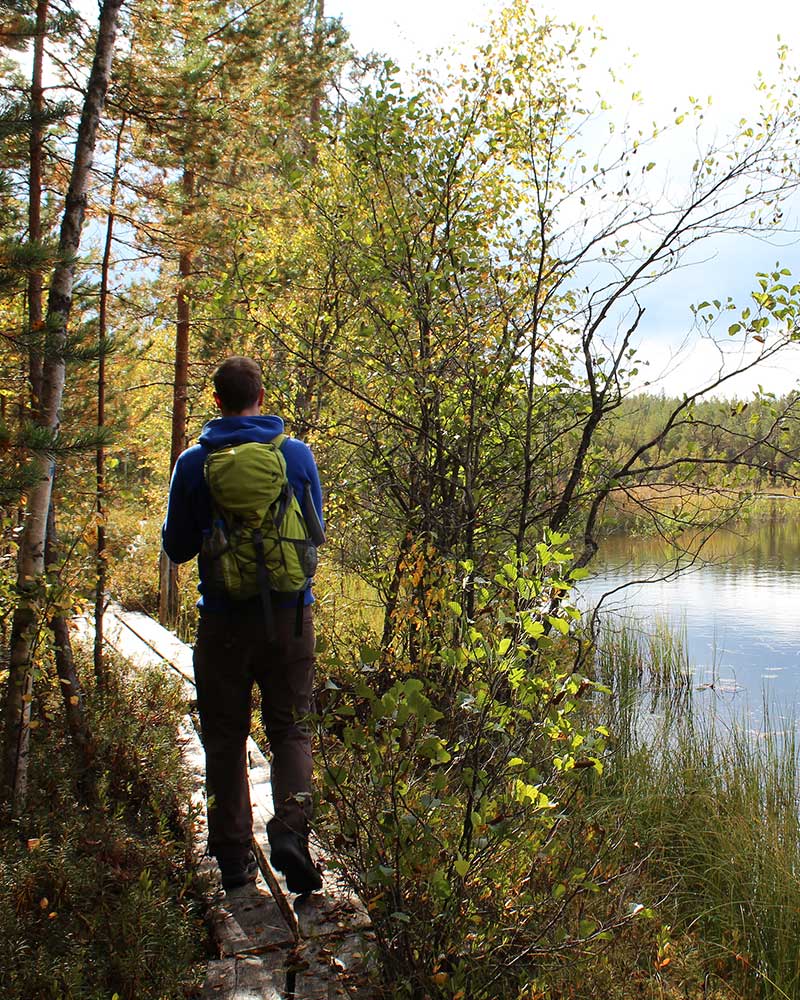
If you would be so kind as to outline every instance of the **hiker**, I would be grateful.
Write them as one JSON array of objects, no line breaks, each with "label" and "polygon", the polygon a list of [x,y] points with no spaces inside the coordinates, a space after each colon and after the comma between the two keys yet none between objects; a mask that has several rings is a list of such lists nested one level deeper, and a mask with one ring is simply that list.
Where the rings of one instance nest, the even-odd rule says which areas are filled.
[{"label": "hiker", "polygon": [[[232,559],[229,539],[213,541],[220,531],[231,531],[212,476],[216,461],[227,475],[237,506],[248,506],[260,478],[249,468],[242,477],[231,463],[237,456],[276,464],[276,449],[285,458],[284,494],[286,479],[301,507],[322,532],[322,496],[317,468],[308,445],[285,436],[282,418],[260,414],[264,396],[260,366],[248,357],[228,357],[214,373],[214,400],[221,415],[205,424],[197,444],[180,454],[174,469],[162,537],[164,550],[173,562],[182,563],[199,556],[199,621],[193,660],[206,766],[206,789],[208,801],[208,852],[217,859],[225,891],[254,882],[258,868],[252,849],[252,819],[247,770],[246,743],[250,730],[252,684],[260,688],[263,723],[272,755],[272,786],[275,814],[267,826],[272,866],[285,874],[289,891],[304,894],[321,888],[321,877],[308,852],[312,767],[310,735],[301,718],[311,710],[315,643],[310,582],[313,568],[296,593],[287,594],[263,584],[263,570],[250,588],[238,591],[230,576],[246,559]],[[250,565],[254,567],[257,561],[249,533]]]}]

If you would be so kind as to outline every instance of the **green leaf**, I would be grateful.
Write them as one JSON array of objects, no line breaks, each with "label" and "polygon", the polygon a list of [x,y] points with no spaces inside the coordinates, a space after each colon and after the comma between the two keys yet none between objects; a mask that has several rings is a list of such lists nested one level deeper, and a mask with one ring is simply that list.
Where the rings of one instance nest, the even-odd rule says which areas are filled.
[{"label": "green leaf", "polygon": [[470,866],[469,861],[460,856],[459,856],[454,865],[455,870],[462,879],[466,876]]},{"label": "green leaf", "polygon": [[523,627],[526,633],[534,638],[538,638],[542,636],[544,632],[544,626],[542,622],[533,620],[528,614],[522,619]]},{"label": "green leaf", "polygon": [[446,749],[442,741],[437,737],[430,737],[423,742],[417,749],[418,755],[437,763],[446,763],[450,761],[451,755]]},{"label": "green leaf", "polygon": [[563,635],[567,634],[569,630],[569,623],[566,621],[557,617],[548,615],[548,621],[551,625],[554,628]]}]

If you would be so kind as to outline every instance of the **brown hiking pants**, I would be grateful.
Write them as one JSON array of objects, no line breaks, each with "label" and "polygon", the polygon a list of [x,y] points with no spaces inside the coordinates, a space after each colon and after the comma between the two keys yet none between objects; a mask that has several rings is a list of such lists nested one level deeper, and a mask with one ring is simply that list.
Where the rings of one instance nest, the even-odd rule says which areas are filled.
[{"label": "brown hiking pants", "polygon": [[296,608],[275,608],[276,642],[268,643],[261,606],[222,612],[202,612],[194,652],[194,668],[202,736],[206,759],[206,788],[208,799],[208,850],[213,856],[230,858],[240,856],[249,848],[252,835],[252,819],[247,770],[246,741],[250,732],[252,691],[254,682],[260,689],[262,718],[272,757],[272,789],[277,823],[305,835],[311,814],[311,786],[312,764],[310,733],[300,719],[311,710],[314,675],[314,631],[311,605],[304,608],[302,635],[296,635]]}]

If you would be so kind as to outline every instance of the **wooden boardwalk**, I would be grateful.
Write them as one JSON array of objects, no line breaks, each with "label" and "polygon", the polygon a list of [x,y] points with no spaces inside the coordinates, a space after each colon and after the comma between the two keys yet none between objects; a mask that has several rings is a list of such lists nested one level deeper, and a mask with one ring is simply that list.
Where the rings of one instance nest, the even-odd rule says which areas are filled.
[{"label": "wooden boardwalk", "polygon": [[[292,900],[282,876],[269,867],[266,825],[273,813],[269,762],[251,738],[248,743],[249,774],[256,851],[261,871],[258,882],[225,894],[220,890],[210,904],[210,919],[219,950],[219,958],[211,962],[201,996],[204,1000],[335,1000],[366,999],[361,976],[370,935],[368,919],[360,906],[337,887],[329,875],[325,876],[323,892]],[[144,613],[128,612],[111,604],[104,618],[104,635],[108,644],[135,667],[160,665],[182,677],[190,707],[195,703],[191,648]],[[200,816],[195,835],[195,848],[204,868],[217,872],[215,862],[206,856],[204,757],[193,714],[190,710],[183,722],[181,738],[184,757],[194,779],[194,798]]]}]

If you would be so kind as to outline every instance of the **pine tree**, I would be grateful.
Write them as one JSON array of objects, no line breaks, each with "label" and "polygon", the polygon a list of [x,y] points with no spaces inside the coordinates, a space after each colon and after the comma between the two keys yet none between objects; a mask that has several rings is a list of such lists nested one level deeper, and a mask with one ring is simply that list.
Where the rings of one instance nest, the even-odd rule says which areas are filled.
[{"label": "pine tree", "polygon": [[[186,443],[193,347],[213,356],[237,339],[235,314],[214,315],[214,330],[205,323],[194,337],[192,317],[216,274],[226,274],[235,263],[233,248],[219,240],[232,216],[244,217],[248,210],[249,189],[273,185],[287,163],[309,158],[314,144],[309,139],[319,120],[323,83],[343,43],[338,23],[325,21],[321,1],[275,0],[242,10],[225,3],[198,5],[177,0],[168,7],[141,3],[130,26],[133,43],[130,58],[120,72],[120,100],[129,110],[137,138],[136,151],[153,176],[162,178],[160,203],[149,202],[139,228],[153,234],[152,251],[163,261],[162,276],[174,281],[175,313],[170,471]],[[161,619],[173,622],[177,611],[176,568],[162,555],[161,574]]]}]

